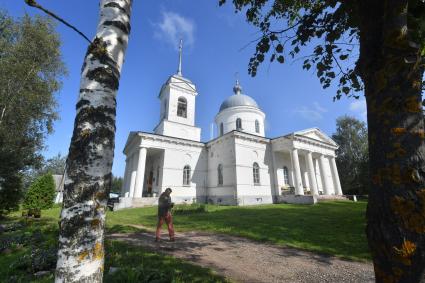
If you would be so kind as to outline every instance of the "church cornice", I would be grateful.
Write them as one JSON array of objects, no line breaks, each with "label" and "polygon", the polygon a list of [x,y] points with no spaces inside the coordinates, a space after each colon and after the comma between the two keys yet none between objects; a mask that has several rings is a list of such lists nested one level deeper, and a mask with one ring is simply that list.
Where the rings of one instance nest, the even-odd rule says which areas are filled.
[{"label": "church cornice", "polygon": [[264,137],[258,136],[251,134],[235,130],[234,131],[234,136],[240,139],[246,140],[248,141],[252,141],[260,143],[268,144],[270,143],[270,139]]},{"label": "church cornice", "polygon": [[309,137],[297,135],[292,135],[291,138],[293,141],[297,141],[303,143],[320,147],[327,149],[333,150],[333,151],[337,149],[338,147],[334,145],[314,139]]},{"label": "church cornice", "polygon": [[[163,93],[166,91],[164,91],[168,86],[171,90],[173,88],[183,92],[192,95],[197,96],[198,94],[196,89],[192,82],[182,77],[179,77],[175,75],[172,75],[161,88],[159,93],[158,98],[161,98]],[[173,77],[176,81],[172,81]],[[180,85],[184,85],[188,87],[185,87]]]},{"label": "church cornice", "polygon": [[201,142],[194,141],[186,139],[179,138],[168,136],[150,133],[144,132],[138,132],[138,136],[142,138],[144,140],[148,140],[157,141],[175,144],[178,145],[182,145],[196,147],[201,148],[205,147],[205,144]]},{"label": "church cornice", "polygon": [[231,130],[233,131],[228,132],[225,134],[207,142],[206,144],[208,147],[223,140],[230,139],[228,138],[236,137],[241,139],[253,141],[267,144],[268,143],[270,142],[270,139],[252,134],[236,130]]}]

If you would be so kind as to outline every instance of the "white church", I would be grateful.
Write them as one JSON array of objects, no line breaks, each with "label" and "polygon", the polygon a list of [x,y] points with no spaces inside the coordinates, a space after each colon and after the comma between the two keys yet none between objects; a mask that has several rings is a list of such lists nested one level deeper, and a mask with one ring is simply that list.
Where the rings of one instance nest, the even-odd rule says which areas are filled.
[{"label": "white church", "polygon": [[238,80],[233,89],[233,94],[223,101],[215,118],[218,136],[207,142],[201,142],[201,129],[196,127],[195,120],[196,98],[198,94],[195,84],[183,76],[181,70],[181,46],[178,72],[169,77],[159,91],[160,109],[160,121],[152,132],[130,132],[123,152],[126,157],[126,165],[120,203],[116,204],[116,208],[132,207],[152,204],[156,203],[159,195],[168,187],[172,188],[172,198],[174,203],[210,203],[228,205],[243,205],[266,204],[281,202],[285,197],[289,201],[308,197],[312,198],[329,196],[336,197],[343,195],[335,159],[335,150],[339,147],[333,140],[317,128],[312,128],[273,138],[265,138],[265,114],[254,99],[244,93]]}]

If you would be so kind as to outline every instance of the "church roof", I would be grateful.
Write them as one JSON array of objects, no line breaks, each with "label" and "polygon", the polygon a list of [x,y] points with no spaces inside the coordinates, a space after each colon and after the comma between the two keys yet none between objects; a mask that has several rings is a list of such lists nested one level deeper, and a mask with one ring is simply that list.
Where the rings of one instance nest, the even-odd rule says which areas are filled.
[{"label": "church roof", "polygon": [[247,106],[254,107],[259,109],[259,107],[255,100],[249,96],[242,94],[242,89],[239,83],[239,81],[236,81],[236,85],[233,89],[235,94],[229,97],[222,103],[220,107],[220,111],[222,111],[229,108],[241,106]]}]

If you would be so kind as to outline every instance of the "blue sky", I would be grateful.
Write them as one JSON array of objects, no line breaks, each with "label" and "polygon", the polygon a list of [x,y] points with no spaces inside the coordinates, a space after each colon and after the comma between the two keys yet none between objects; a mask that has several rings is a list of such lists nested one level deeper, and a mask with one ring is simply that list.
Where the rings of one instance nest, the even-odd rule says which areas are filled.
[{"label": "blue sky", "polygon": [[[138,130],[150,132],[158,124],[160,104],[157,96],[162,84],[176,71],[178,59],[177,51],[179,38],[183,37],[184,42],[183,59],[183,75],[195,83],[199,93],[196,104],[196,125],[202,128],[202,142],[210,139],[210,126],[223,100],[231,95],[237,72],[245,94],[254,98],[266,114],[266,137],[275,137],[306,128],[318,127],[330,136],[335,130],[335,121],[337,117],[348,114],[365,121],[365,105],[363,97],[359,100],[344,98],[334,103],[332,99],[336,91],[333,87],[323,90],[313,71],[304,71],[301,67],[302,60],[290,61],[282,65],[277,63],[263,63],[254,79],[249,76],[247,70],[248,61],[255,48],[253,44],[242,48],[258,36],[257,31],[246,22],[243,14],[235,14],[230,4],[219,8],[217,0],[202,1],[196,0],[174,0],[150,1],[134,0],[131,35],[118,93],[116,145],[113,174],[119,176],[124,174],[125,158],[122,152],[129,132]],[[80,71],[87,45],[80,36],[62,25],[57,26],[63,42],[62,50],[63,58],[69,71],[68,77],[64,78],[62,90],[57,94],[61,119],[54,124],[55,132],[47,138],[44,156],[48,158],[58,153],[67,154],[72,133],[75,114],[75,106],[79,89]],[[98,18],[98,0],[38,0],[39,3],[52,10],[76,26],[90,37],[94,36]],[[7,10],[12,16],[19,17],[25,13],[38,14],[39,12],[25,5],[23,0],[0,0],[0,8]]]}]

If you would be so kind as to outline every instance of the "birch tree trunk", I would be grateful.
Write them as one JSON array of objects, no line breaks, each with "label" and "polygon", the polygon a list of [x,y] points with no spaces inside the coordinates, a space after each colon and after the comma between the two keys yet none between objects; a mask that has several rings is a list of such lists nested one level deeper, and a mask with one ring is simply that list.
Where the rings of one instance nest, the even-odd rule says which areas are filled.
[{"label": "birch tree trunk", "polygon": [[64,189],[64,197],[61,215],[58,257],[55,282],[102,282],[104,261],[104,236],[105,216],[107,200],[111,184],[111,173],[114,150],[116,106],[116,95],[130,30],[130,19],[132,0],[100,0],[100,17],[95,38],[87,51],[82,69],[79,98],[76,107],[77,113],[67,161],[66,179]]}]

